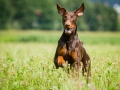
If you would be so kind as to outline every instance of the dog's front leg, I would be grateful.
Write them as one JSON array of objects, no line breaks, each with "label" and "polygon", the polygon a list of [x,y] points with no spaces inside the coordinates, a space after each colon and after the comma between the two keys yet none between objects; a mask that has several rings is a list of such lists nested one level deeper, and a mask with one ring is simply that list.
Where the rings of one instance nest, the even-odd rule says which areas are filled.
[{"label": "dog's front leg", "polygon": [[63,67],[64,62],[65,64],[65,59],[64,58],[67,52],[66,45],[63,43],[59,43],[57,48],[56,51],[54,59],[54,63],[56,67],[56,68]]},{"label": "dog's front leg", "polygon": [[54,59],[54,63],[56,67],[56,68],[63,67],[63,65],[65,62],[65,61],[62,55],[60,55],[57,53],[56,52]]},{"label": "dog's front leg", "polygon": [[79,57],[77,51],[73,50],[72,52],[71,50],[70,56],[71,56],[74,63],[74,67],[73,67],[78,73],[79,71],[79,69],[81,65],[80,62]]},{"label": "dog's front leg", "polygon": [[63,65],[65,62],[64,58],[62,57],[64,56],[56,56],[58,57],[54,58],[54,63],[56,67],[56,68],[63,67]]}]

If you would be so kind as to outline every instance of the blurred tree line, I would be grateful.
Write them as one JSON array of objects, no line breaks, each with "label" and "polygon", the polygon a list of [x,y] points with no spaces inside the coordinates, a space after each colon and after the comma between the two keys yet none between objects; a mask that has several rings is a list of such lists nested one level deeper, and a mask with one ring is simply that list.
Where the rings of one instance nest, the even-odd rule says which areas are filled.
[{"label": "blurred tree line", "polygon": [[21,29],[25,30],[30,29],[34,29],[51,30],[55,29],[57,30],[61,30],[63,29],[60,15],[57,13],[56,4],[57,3],[58,3],[69,11],[73,11],[80,7],[83,2],[84,2],[85,6],[85,11],[83,16],[79,18],[78,23],[78,29],[84,31],[84,30],[97,31],[97,30],[102,31],[116,31],[120,30],[120,28],[118,24],[119,22],[118,15],[116,11],[113,8],[106,4],[97,3],[93,3],[89,1],[85,0],[0,0],[0,30],[9,29]]}]

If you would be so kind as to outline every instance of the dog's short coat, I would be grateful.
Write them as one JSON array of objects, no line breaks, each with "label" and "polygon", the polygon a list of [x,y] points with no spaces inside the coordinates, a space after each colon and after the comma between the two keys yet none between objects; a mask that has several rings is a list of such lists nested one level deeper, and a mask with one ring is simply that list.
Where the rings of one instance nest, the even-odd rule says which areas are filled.
[{"label": "dog's short coat", "polygon": [[69,12],[65,10],[67,9],[62,8],[61,6],[57,4],[58,13],[62,16],[62,21],[64,29],[63,33],[58,42],[58,44],[54,58],[54,63],[57,69],[58,68],[63,66],[63,65],[66,61],[71,65],[75,64],[74,68],[78,71],[81,65],[80,64],[81,61],[83,63],[82,72],[84,76],[84,70],[85,72],[87,71],[89,72],[88,74],[90,77],[90,71],[89,71],[90,69],[90,59],[87,53],[86,52],[85,48],[83,46],[83,42],[81,42],[78,38],[77,29],[77,25],[76,23],[79,16],[83,15],[84,10],[85,8],[83,3],[80,8],[79,8],[73,12]]}]

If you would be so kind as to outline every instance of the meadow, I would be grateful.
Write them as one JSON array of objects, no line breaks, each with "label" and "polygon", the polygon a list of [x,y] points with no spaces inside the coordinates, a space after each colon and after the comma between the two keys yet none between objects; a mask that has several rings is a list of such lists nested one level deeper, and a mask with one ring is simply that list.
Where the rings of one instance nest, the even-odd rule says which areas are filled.
[{"label": "meadow", "polygon": [[79,77],[77,77],[71,73],[69,74],[67,73],[67,69],[61,69],[63,68],[55,69],[55,67],[53,61],[58,39],[59,39],[62,33],[62,31],[40,31],[36,30],[32,31],[28,30],[24,31],[20,30],[9,30],[7,31],[0,31],[0,90],[120,90],[120,32],[80,32],[78,33],[80,40],[84,42],[84,46],[90,56],[92,62],[92,66],[91,70],[92,74],[90,85],[86,84],[86,78],[82,76],[81,71]]}]

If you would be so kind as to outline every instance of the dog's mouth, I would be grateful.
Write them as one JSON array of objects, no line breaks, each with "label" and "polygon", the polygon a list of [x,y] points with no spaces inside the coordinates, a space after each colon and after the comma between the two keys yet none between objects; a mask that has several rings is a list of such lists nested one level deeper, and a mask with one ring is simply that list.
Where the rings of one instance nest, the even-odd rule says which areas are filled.
[{"label": "dog's mouth", "polygon": [[74,28],[66,28],[65,31],[66,34],[69,35],[72,33],[73,29]]}]

